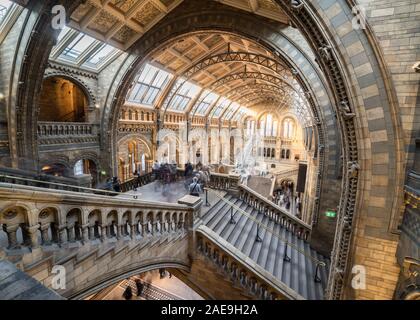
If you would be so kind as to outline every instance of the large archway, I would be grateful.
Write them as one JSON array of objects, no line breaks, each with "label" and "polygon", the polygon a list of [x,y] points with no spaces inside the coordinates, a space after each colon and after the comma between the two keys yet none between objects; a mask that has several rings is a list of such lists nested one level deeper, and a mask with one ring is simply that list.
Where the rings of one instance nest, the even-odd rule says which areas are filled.
[{"label": "large archway", "polygon": [[45,79],[44,79],[40,95],[39,108],[40,108],[39,121],[56,122],[87,122],[87,114],[88,98],[78,84],[66,79],[59,77],[50,77]]},{"label": "large archway", "polygon": [[[380,84],[361,85],[357,80],[357,73],[349,62],[354,53],[344,46],[337,46],[338,37],[333,39],[324,36],[329,27],[320,20],[329,18],[324,16],[320,18],[317,12],[304,1],[288,3],[277,1],[294,22],[299,25],[311,46],[325,77],[320,77],[322,86],[328,84],[326,88],[327,95],[323,94],[318,98],[319,87],[311,98],[316,100],[313,104],[330,109],[326,114],[329,121],[320,115],[314,117],[315,123],[320,127],[336,117],[338,121],[331,128],[326,128],[325,133],[332,137],[338,125],[341,140],[330,145],[323,134],[318,136],[318,141],[321,163],[325,164],[324,178],[331,178],[327,168],[334,165],[335,160],[341,152],[343,164],[342,182],[323,186],[324,194],[328,187],[336,190],[341,184],[341,190],[337,228],[333,253],[333,263],[328,294],[330,298],[340,298],[349,273],[348,265],[351,245],[357,220],[356,214],[365,215],[369,209],[390,208],[385,214],[385,221],[381,228],[389,231],[389,226],[394,224],[394,216],[401,197],[394,188],[403,183],[399,175],[403,170],[403,166],[396,156],[401,151],[401,137],[392,98],[383,88],[388,85],[386,77],[378,74]],[[115,82],[110,91],[110,98],[105,105],[104,122],[114,133],[117,126],[115,114],[125,98],[129,85],[147,57],[157,47],[152,44],[170,42],[191,32],[207,31],[231,32],[257,40],[273,52],[290,58],[290,54],[281,44],[291,40],[285,39],[280,30],[276,30],[267,25],[258,30],[254,30],[255,19],[248,16],[241,16],[240,12],[212,2],[205,2],[201,8],[192,1],[186,1],[178,13],[169,14],[167,19],[145,36],[142,41],[133,47],[136,57],[129,57],[125,68],[120,69],[119,81]],[[384,119],[382,124],[369,127],[369,121],[365,110],[374,107],[378,96],[386,97],[389,102],[382,106],[384,112],[390,115],[389,126]],[[379,164],[375,173],[374,165],[366,160],[371,158],[373,153],[389,154],[394,163]],[[368,37],[358,31],[345,30],[356,33],[357,44],[369,51],[376,44],[362,40]],[[374,191],[372,195],[365,182],[376,176],[382,188]],[[303,84],[308,83],[300,68],[289,59],[288,61],[298,73]],[[375,203],[368,204],[361,199],[358,190],[375,199]],[[349,12],[349,7],[341,1],[334,5],[342,12]],[[380,58],[367,61],[374,71],[381,62]],[[309,61],[308,65],[314,70],[312,77],[317,77],[318,68]],[[372,226],[370,232],[373,237],[379,236]],[[318,215],[316,223],[322,225],[323,217]],[[401,182],[395,185],[386,182],[394,179]],[[329,203],[318,199],[317,206]],[[228,22],[233,19],[238,22],[234,27]],[[112,147],[112,139],[103,143]],[[396,194],[395,198],[386,197],[388,193]],[[396,144],[390,137],[398,136]],[[384,239],[392,239],[392,235],[388,234]],[[367,149],[365,141],[370,141],[370,145]],[[309,89],[315,85],[311,80],[311,86],[305,87]],[[330,157],[329,161],[324,158],[324,154]],[[387,167],[387,174],[381,173]],[[306,56],[300,52],[300,56]]]},{"label": "large archway", "polygon": [[[342,0],[334,1],[276,1],[279,7],[300,30],[311,47],[316,62],[299,50],[299,46],[284,33],[281,27],[212,1],[186,1],[177,10],[168,14],[165,20],[155,26],[134,46],[122,65],[113,69],[117,71],[102,84],[109,89],[104,95],[103,125],[101,129],[102,149],[109,157],[104,159],[115,173],[117,166],[116,150],[118,111],[123,102],[136,74],[141,68],[145,60],[159,44],[166,44],[186,35],[201,32],[224,32],[249,38],[287,60],[293,68],[311,93],[309,99],[316,106],[325,108],[326,113],[312,116],[317,129],[318,154],[323,181],[316,195],[327,194],[332,198],[316,197],[314,210],[322,213],[322,207],[339,202],[337,233],[334,226],[326,225],[322,215],[317,214],[315,224],[331,231],[335,237],[328,298],[343,298],[343,288],[349,284],[350,265],[363,261],[363,257],[358,254],[355,239],[368,239],[376,244],[385,245],[395,242],[395,232],[398,226],[404,174],[404,152],[401,127],[395,95],[380,50],[370,29],[356,30],[352,28],[351,2]],[[9,122],[8,126],[10,150],[13,166],[17,167],[37,159],[36,142],[37,109],[32,107],[32,101],[36,101],[47,56],[43,49],[52,47],[53,37],[31,37],[30,34],[43,34],[42,30],[50,30],[49,22],[40,19],[30,19],[21,35],[29,39],[17,56],[14,64],[22,66],[13,74],[14,86],[10,90],[10,97],[7,103]],[[52,1],[46,3],[33,5],[34,12],[50,12]],[[334,177],[337,173],[341,167],[342,182]],[[34,57],[25,64],[27,56]],[[78,2],[72,2],[72,7],[78,6]],[[336,163],[342,156],[341,165]],[[156,125],[161,120],[158,115]],[[381,277],[374,277],[378,282]]]}]

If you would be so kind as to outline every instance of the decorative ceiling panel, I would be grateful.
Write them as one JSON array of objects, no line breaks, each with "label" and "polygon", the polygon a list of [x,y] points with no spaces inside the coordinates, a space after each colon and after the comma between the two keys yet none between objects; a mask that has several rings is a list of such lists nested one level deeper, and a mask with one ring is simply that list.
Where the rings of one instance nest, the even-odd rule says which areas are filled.
[{"label": "decorative ceiling panel", "polygon": [[73,13],[71,17],[71,19],[77,22],[80,22],[88,13],[92,8],[95,8],[90,3],[86,2],[86,3],[79,5],[78,7]]},{"label": "decorative ceiling panel", "polygon": [[157,18],[157,17],[161,12],[150,2],[143,6],[142,10],[138,11],[136,15],[135,15],[133,19],[138,23],[144,27],[147,27],[153,20]]},{"label": "decorative ceiling panel", "polygon": [[114,39],[121,43],[125,43],[135,35],[136,33],[135,31],[127,26],[123,26],[122,28],[118,30],[118,32],[113,36],[113,40]]},{"label": "decorative ceiling panel", "polygon": [[101,11],[98,15],[94,20],[90,28],[103,34],[106,34],[111,27],[119,20],[109,13],[105,11]]},{"label": "decorative ceiling panel", "polygon": [[131,9],[138,3],[138,0],[111,0],[110,3],[110,5],[118,10],[124,14],[125,14]]}]

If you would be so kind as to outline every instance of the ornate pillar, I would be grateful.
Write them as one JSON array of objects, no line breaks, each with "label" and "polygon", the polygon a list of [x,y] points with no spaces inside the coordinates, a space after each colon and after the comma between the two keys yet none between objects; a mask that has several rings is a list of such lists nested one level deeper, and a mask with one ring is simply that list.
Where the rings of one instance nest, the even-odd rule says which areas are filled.
[{"label": "ornate pillar", "polygon": [[20,248],[20,246],[17,241],[17,230],[19,227],[19,225],[14,225],[10,226],[6,225],[3,225],[3,230],[7,233],[8,243],[8,249],[16,249]]}]

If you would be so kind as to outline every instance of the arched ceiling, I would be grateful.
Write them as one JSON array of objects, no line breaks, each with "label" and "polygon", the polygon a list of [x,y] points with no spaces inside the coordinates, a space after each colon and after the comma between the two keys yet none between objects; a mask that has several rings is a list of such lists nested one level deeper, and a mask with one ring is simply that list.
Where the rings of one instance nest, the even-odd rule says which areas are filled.
[{"label": "arched ceiling", "polygon": [[[142,37],[142,35],[162,19],[167,14],[184,1],[182,0],[88,0],[83,4],[81,4],[71,17],[69,26],[75,29],[90,35],[119,49],[125,50]],[[219,2],[244,10],[287,24],[289,20],[272,0],[223,0]]]},{"label": "arched ceiling", "polygon": [[[130,105],[142,105],[146,104],[163,112],[186,112],[193,116],[221,117],[225,120],[232,120],[239,111],[246,109],[254,111],[259,105],[276,102],[279,108],[286,106],[301,120],[303,125],[311,125],[310,109],[303,90],[295,76],[295,72],[286,63],[259,44],[248,39],[233,34],[209,31],[192,34],[181,38],[155,51],[153,55],[149,57],[138,77],[127,99]],[[159,70],[163,70],[171,75],[160,89],[159,93],[154,100],[145,102],[144,97],[148,97],[155,78],[159,78],[159,74],[150,75],[150,65]],[[146,91],[142,91],[145,85],[149,85]],[[230,103],[225,104],[225,98],[229,99]]]},{"label": "arched ceiling", "polygon": [[[303,90],[294,76],[294,71],[270,51],[255,42],[235,34],[216,32],[201,32],[186,36],[161,48],[150,57],[139,74],[127,99],[127,105],[158,109],[164,112],[181,112],[196,116],[221,118],[225,120],[240,119],[240,115],[250,114],[261,105],[277,104],[279,108],[288,107],[301,121],[303,125],[312,125],[310,109]],[[74,11],[66,28],[60,33],[57,45],[53,49],[50,56],[51,60],[70,64],[96,72],[100,72],[123,52],[127,50],[149,30],[180,4],[184,0],[87,0]],[[286,16],[273,0],[222,0],[217,2],[260,15],[286,26],[289,22]]]}]

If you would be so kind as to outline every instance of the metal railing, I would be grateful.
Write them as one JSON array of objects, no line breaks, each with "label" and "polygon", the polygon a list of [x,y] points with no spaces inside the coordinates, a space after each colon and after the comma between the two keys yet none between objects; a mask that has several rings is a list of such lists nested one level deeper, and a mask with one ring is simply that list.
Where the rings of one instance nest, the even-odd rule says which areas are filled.
[{"label": "metal railing", "polygon": [[[285,244],[284,256],[283,257],[284,261],[289,262],[291,261],[291,257],[288,254],[288,249],[289,247],[294,250],[303,255],[312,261],[316,264],[316,268],[314,280],[316,282],[321,282],[320,273],[320,267],[326,267],[326,263],[315,258],[309,255],[294,244],[290,242],[272,229],[262,223],[245,211],[238,206],[226,199],[224,195],[220,194],[216,191],[206,188],[209,191],[228,205],[231,209],[230,223],[235,224],[235,216],[238,212],[257,224],[257,233],[255,241],[260,242],[262,241],[260,234],[260,230],[263,229],[269,232],[279,240]],[[237,210],[234,214],[233,210]]]}]

